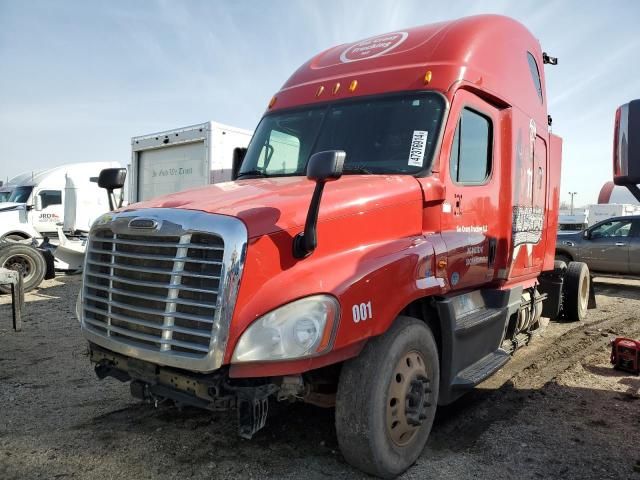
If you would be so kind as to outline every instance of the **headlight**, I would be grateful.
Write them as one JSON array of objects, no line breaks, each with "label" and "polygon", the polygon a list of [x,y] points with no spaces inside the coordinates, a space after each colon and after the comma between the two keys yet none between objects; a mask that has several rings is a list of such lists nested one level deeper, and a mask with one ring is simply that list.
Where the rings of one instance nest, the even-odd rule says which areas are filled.
[{"label": "headlight", "polygon": [[82,323],[82,287],[79,292],[77,297],[76,306],[75,310],[76,316],[79,322]]},{"label": "headlight", "polygon": [[232,359],[232,363],[277,360],[296,359],[311,356],[325,352],[330,348],[333,334],[339,318],[339,303],[334,297],[327,295],[315,295],[292,302],[277,309],[259,318],[243,333],[235,349]]}]

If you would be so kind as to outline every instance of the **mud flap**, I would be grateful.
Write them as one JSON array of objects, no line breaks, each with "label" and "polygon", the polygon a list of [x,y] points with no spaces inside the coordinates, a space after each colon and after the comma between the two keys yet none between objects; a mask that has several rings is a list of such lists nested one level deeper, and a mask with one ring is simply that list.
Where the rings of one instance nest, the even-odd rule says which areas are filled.
[{"label": "mud flap", "polygon": [[46,271],[44,277],[45,280],[47,280],[55,278],[54,259],[52,252],[48,249],[41,246],[36,248],[42,255],[45,261],[46,265]]},{"label": "mud flap", "polygon": [[589,294],[588,300],[587,309],[593,309],[597,308],[596,301],[594,284],[593,280],[593,276],[590,276]]},{"label": "mud flap", "polygon": [[253,435],[265,426],[268,413],[268,408],[269,396],[279,390],[276,385],[269,384],[258,387],[250,388],[241,388],[237,390],[238,432],[239,436],[246,439],[251,439]]}]

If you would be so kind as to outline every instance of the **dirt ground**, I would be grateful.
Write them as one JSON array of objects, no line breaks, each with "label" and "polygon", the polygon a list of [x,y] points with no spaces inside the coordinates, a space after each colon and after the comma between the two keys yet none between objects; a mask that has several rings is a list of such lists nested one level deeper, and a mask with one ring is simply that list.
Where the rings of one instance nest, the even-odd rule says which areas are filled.
[{"label": "dirt ground", "polygon": [[[339,452],[333,426],[333,411],[305,405],[274,405],[265,429],[249,441],[238,438],[234,414],[213,414],[203,411],[160,405],[157,409],[130,397],[128,386],[110,378],[99,382],[90,366],[74,312],[80,277],[65,276],[46,282],[39,291],[28,294],[23,332],[11,331],[9,296],[0,296],[0,479],[63,478],[115,479],[232,478],[365,478],[346,463]],[[640,338],[640,281],[608,281],[596,283],[598,309],[590,312],[588,320],[580,324],[551,323],[528,347],[521,349],[500,372],[455,404],[439,409],[432,434],[422,457],[402,478],[466,479],[485,478],[640,479],[640,378],[613,370],[609,363],[609,338],[620,335]]]}]

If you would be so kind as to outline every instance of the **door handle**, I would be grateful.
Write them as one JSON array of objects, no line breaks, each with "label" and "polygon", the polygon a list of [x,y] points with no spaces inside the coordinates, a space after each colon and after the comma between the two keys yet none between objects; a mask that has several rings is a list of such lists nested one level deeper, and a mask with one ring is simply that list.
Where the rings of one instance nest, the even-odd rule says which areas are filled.
[{"label": "door handle", "polygon": [[626,246],[626,243],[622,242],[616,242],[615,245],[616,246],[620,247],[621,246]]}]

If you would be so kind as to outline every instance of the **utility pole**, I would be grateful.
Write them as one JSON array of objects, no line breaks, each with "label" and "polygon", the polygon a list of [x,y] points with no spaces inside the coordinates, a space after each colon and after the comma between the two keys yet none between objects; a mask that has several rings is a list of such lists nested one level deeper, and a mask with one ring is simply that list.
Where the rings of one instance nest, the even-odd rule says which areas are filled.
[{"label": "utility pole", "polygon": [[577,195],[577,192],[568,192],[571,197],[570,212],[571,215],[575,214],[574,213],[574,196]]}]

